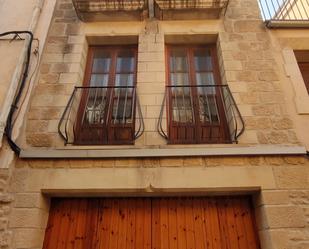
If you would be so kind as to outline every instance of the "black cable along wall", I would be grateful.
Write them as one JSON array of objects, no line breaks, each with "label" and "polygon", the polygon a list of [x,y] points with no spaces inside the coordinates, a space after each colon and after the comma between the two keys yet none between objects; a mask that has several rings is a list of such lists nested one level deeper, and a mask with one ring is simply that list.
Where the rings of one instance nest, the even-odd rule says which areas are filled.
[{"label": "black cable along wall", "polygon": [[7,120],[5,130],[5,134],[7,138],[9,144],[12,150],[18,155],[19,155],[21,150],[19,146],[12,140],[13,120],[13,117],[15,112],[18,108],[18,104],[20,99],[28,77],[30,61],[31,56],[32,44],[34,39],[33,37],[33,33],[29,31],[10,31],[8,32],[2,33],[1,32],[0,37],[11,35],[15,35],[13,39],[15,39],[20,36],[18,35],[22,35],[24,34],[29,36],[30,38],[28,46],[27,51],[24,68],[20,84],[10,109]]}]

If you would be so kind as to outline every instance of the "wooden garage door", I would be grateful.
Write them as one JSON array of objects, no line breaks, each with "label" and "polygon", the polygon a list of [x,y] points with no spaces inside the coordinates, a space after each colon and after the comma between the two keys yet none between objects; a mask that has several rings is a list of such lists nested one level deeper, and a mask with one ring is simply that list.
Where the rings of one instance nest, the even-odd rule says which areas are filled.
[{"label": "wooden garage door", "polygon": [[92,199],[52,199],[50,213],[43,249],[173,249],[255,249],[259,247],[255,229],[255,224],[250,199],[246,197],[224,198],[199,198],[144,198]]}]

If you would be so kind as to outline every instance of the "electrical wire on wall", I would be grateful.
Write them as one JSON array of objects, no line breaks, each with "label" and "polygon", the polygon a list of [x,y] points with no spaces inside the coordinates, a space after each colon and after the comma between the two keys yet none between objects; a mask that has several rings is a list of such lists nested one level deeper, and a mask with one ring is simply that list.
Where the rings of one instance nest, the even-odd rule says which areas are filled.
[{"label": "electrical wire on wall", "polygon": [[19,107],[17,110],[17,111],[14,116],[15,116],[14,120],[12,121],[12,125],[14,128],[15,123],[17,120],[21,110],[22,110],[22,106],[23,106],[26,100],[29,93],[30,88],[31,84],[31,83],[38,68],[39,64],[39,56],[40,58],[39,50],[40,44],[39,39],[34,39],[32,40],[37,42],[37,44],[33,52],[34,57],[35,55],[35,60],[36,60],[34,64],[35,65],[33,70],[30,75],[25,93],[23,94],[24,96],[22,100],[20,102]]},{"label": "electrical wire on wall", "polygon": [[28,44],[25,61],[24,63],[23,72],[21,77],[21,81],[16,92],[16,94],[11,106],[7,119],[5,130],[5,134],[7,138],[9,144],[12,150],[18,155],[19,155],[21,150],[19,146],[14,142],[12,138],[12,134],[14,123],[13,119],[16,109],[17,111],[20,107],[21,106],[18,107],[19,102],[26,84],[29,72],[32,47],[33,39],[34,41],[33,33],[29,31],[9,31],[4,33],[0,33],[0,37],[8,36],[10,35],[14,35],[14,36],[12,40],[18,39],[16,38],[23,39],[19,36],[22,35],[28,35],[30,39]]}]

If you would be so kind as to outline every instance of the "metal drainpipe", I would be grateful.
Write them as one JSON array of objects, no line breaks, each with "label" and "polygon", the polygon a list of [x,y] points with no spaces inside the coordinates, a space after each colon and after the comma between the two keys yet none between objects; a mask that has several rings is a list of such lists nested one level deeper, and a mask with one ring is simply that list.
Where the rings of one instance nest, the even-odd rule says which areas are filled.
[{"label": "metal drainpipe", "polygon": [[[13,101],[17,90],[19,85],[19,83],[23,69],[23,67],[25,60],[26,55],[29,42],[29,37],[25,37],[25,43],[24,45],[20,56],[11,80],[9,88],[5,99],[4,104],[2,109],[3,111],[0,116],[0,148],[2,147],[2,143],[4,130],[6,125],[6,121]],[[41,11],[45,0],[37,0],[32,15],[28,31],[33,32],[37,26]]]}]

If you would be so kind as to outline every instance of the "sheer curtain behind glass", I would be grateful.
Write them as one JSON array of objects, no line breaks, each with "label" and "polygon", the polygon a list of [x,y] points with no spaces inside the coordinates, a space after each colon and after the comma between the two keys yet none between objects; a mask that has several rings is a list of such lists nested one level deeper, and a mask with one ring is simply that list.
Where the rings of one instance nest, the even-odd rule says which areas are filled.
[{"label": "sheer curtain behind glass", "polygon": [[172,119],[174,122],[187,123],[192,123],[194,119],[193,115],[192,94],[190,86],[189,88],[190,83],[189,76],[189,63],[186,51],[182,49],[172,49],[170,56],[170,81],[172,86],[178,86],[176,87],[171,87],[172,95]]},{"label": "sheer curtain behind glass", "polygon": [[111,56],[109,52],[103,51],[99,51],[94,54],[93,62],[92,66],[90,82],[90,88],[86,91],[87,96],[86,105],[84,112],[84,117],[83,121],[87,124],[103,124],[105,121],[105,113],[107,102],[107,88],[102,88],[108,86],[110,69],[111,67]]},{"label": "sheer curtain behind glass", "polygon": [[198,87],[199,116],[201,122],[218,123],[219,121],[219,116],[217,103],[216,96],[217,92],[221,90],[215,87],[216,83],[214,77],[212,58],[210,50],[206,49],[198,49],[194,51],[194,66],[195,70],[196,84],[204,87]]},{"label": "sheer curtain behind glass", "polygon": [[134,101],[133,96],[135,91],[134,87],[135,67],[136,69],[135,60],[135,55],[133,51],[120,51],[117,56],[116,63],[116,67],[115,86],[120,88],[114,88],[113,114],[112,118],[114,123],[131,123],[133,119],[133,109]]}]

